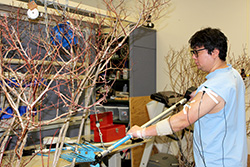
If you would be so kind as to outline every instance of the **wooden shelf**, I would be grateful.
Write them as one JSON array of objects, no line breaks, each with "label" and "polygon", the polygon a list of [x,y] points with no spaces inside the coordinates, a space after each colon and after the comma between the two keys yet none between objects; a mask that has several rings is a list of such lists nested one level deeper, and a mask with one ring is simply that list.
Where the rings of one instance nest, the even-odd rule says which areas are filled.
[{"label": "wooden shelf", "polygon": [[[62,79],[67,80],[72,79],[76,80],[77,79],[83,79],[87,77],[85,75],[73,76],[69,74],[65,75],[66,74],[61,74],[55,79]],[[25,74],[24,73],[16,72],[15,75],[11,72],[4,72],[4,76],[13,77],[19,76],[17,77],[24,78],[25,76]],[[56,76],[53,74],[45,74],[43,78],[50,79],[52,79]]]},{"label": "wooden shelf", "polygon": [[[69,62],[56,61],[50,62],[52,61],[44,60],[33,60],[28,62],[30,63],[28,64],[40,65],[42,65],[49,66],[47,65],[62,66]],[[1,60],[5,63],[14,64],[23,64],[21,65],[28,63],[24,60],[22,59],[16,59],[4,58]],[[73,76],[72,78],[72,74],[61,74],[55,79],[69,79],[74,78],[74,79],[78,78],[79,79],[83,79],[87,77],[85,75]],[[17,72],[16,72],[14,76],[13,72],[4,72],[4,75],[7,76],[11,77],[15,77],[17,76],[22,78],[25,77],[25,73]],[[55,77],[55,75],[53,74],[49,74],[44,76],[45,77],[48,79],[51,79]],[[76,66],[79,67],[84,65],[85,67],[86,63],[76,63]],[[72,65],[73,61],[72,63],[67,64],[69,65]]]},{"label": "wooden shelf", "polygon": [[127,97],[127,100],[123,100],[109,99],[106,101],[109,103],[117,103],[128,104],[129,103],[129,99]]},{"label": "wooden shelf", "polygon": [[[57,61],[53,61],[53,62],[46,60],[29,60],[29,63],[32,64],[47,65],[63,66],[66,63],[68,62]],[[25,60],[21,59],[16,59],[4,58],[2,59],[4,63],[17,64],[26,64],[27,62]],[[87,66],[86,65],[85,63],[77,63],[76,65],[77,67],[85,65],[83,66]],[[71,65],[70,63],[69,65]]]}]

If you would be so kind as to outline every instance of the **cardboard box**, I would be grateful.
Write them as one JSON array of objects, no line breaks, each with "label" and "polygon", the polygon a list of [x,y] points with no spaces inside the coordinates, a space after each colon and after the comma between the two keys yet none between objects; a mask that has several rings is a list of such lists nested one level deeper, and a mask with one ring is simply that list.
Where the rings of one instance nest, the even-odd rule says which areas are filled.
[{"label": "cardboard box", "polygon": [[[104,142],[109,142],[123,138],[126,134],[125,125],[120,125],[113,124],[113,113],[111,112],[106,112],[97,114],[97,115],[100,125],[100,130],[102,134],[103,143]],[[96,116],[95,114],[91,114],[93,115],[90,115],[90,119],[91,123],[90,122],[91,130],[95,131],[94,132],[94,141],[97,142],[101,142],[101,141],[98,129],[96,126]]]}]

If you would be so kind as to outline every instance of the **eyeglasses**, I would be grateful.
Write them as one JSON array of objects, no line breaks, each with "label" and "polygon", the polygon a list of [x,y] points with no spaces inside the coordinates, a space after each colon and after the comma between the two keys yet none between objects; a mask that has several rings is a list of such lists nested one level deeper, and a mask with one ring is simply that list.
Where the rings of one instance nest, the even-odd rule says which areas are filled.
[{"label": "eyeglasses", "polygon": [[198,58],[198,52],[204,50],[206,50],[206,48],[204,48],[196,50],[194,49],[190,51],[191,55],[195,55],[196,58]]}]

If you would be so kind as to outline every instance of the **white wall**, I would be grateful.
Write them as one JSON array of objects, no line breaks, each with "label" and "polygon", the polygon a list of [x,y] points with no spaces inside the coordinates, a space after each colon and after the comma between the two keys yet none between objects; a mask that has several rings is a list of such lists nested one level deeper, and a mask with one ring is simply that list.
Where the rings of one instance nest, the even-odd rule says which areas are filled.
[{"label": "white wall", "polygon": [[[167,54],[169,46],[175,48],[173,49],[180,50],[184,46],[188,46],[188,40],[194,33],[202,28],[210,26],[210,27],[219,28],[225,33],[229,40],[229,44],[231,48],[231,52],[234,52],[235,56],[241,54],[243,49],[243,45],[249,45],[249,0],[182,0],[172,0],[170,8],[166,10],[170,12],[164,17],[156,23],[157,35],[157,91],[170,90],[168,83],[168,79],[166,73],[164,70],[166,65],[164,58]],[[250,53],[249,48],[248,49],[248,53]]]},{"label": "white wall", "polygon": [[[170,87],[168,81],[168,77],[165,71],[165,57],[168,53],[169,47],[173,47],[176,50],[180,50],[184,46],[188,46],[188,40],[194,33],[202,28],[209,26],[211,27],[220,28],[225,33],[229,40],[230,50],[236,55],[240,55],[243,49],[243,45],[246,45],[248,49],[248,53],[250,53],[248,45],[250,36],[249,33],[250,7],[250,0],[171,0],[171,4],[169,8],[166,8],[167,14],[154,24],[157,31],[157,91],[170,90]],[[81,8],[93,11],[101,7],[102,0],[95,0],[91,6],[85,6],[84,1],[78,0],[69,0],[69,6],[77,6],[81,1]],[[0,3],[9,4],[19,4],[21,1],[15,0],[6,2],[6,0],[0,0]],[[132,8],[137,5],[135,0],[126,0],[126,4],[131,6]],[[64,4],[65,0],[59,0],[60,3]],[[136,5],[130,5],[134,3]]]},{"label": "white wall", "polygon": [[[243,51],[243,46],[246,46],[248,55],[250,56],[249,40],[250,38],[250,28],[249,24],[250,20],[250,0],[172,0],[171,7],[167,10],[171,11],[167,15],[157,22],[156,21],[157,37],[157,91],[170,90],[172,89],[169,85],[169,79],[165,71],[165,57],[170,47],[174,48],[176,50],[180,50],[184,46],[188,46],[188,40],[194,33],[202,28],[210,26],[210,27],[219,28],[223,31],[228,38],[231,52],[233,52],[235,56],[239,56]],[[249,88],[247,90],[246,100],[249,101],[250,97]],[[250,153],[250,139],[248,136],[248,150]],[[250,112],[248,109],[247,114],[247,121],[250,117]]]},{"label": "white wall", "polygon": [[[164,71],[166,66],[164,58],[167,54],[169,47],[179,50],[184,46],[188,46],[188,40],[194,33],[202,28],[210,26],[211,27],[220,28],[225,33],[229,40],[229,44],[232,52],[236,55],[241,55],[244,44],[247,48],[248,55],[250,52],[249,43],[250,35],[249,31],[250,9],[250,0],[172,0],[170,8],[166,8],[167,15],[163,16],[160,21],[155,22],[155,26],[158,32],[157,35],[157,91],[170,90],[170,86],[168,84],[168,80],[167,75]],[[83,5],[85,1],[79,0],[69,0],[69,6],[77,7],[80,1],[82,3],[81,8],[88,10],[93,11],[101,7],[100,0],[93,1],[94,5],[88,6]],[[19,6],[20,1],[16,0],[10,1],[0,0],[0,3],[11,5]],[[137,2],[134,0],[125,0],[131,7],[130,11],[137,5],[132,5]],[[61,4],[66,2],[64,0],[60,0]],[[25,2],[23,7],[27,7]],[[250,150],[250,144],[248,149]]]}]

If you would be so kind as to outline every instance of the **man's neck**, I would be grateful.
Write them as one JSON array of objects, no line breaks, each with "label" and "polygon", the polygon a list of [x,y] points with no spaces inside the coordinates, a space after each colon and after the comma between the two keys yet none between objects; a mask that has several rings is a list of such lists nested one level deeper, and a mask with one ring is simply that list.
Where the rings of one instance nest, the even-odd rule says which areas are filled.
[{"label": "man's neck", "polygon": [[227,68],[228,66],[226,62],[227,61],[219,61],[218,63],[214,65],[212,69],[211,69],[209,73],[210,73],[218,69]]}]

